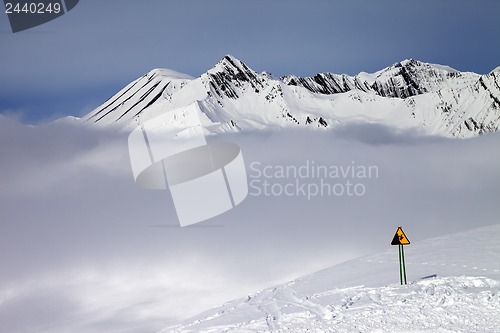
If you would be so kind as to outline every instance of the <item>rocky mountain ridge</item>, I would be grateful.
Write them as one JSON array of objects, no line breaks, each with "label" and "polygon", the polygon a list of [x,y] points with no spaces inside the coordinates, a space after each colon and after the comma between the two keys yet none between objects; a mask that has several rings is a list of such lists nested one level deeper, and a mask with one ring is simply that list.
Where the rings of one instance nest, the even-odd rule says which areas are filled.
[{"label": "rocky mountain ridge", "polygon": [[258,73],[234,57],[227,55],[211,69],[196,78],[167,69],[154,69],[128,85],[97,108],[84,117],[84,121],[105,125],[120,125],[128,128],[168,111],[194,103],[198,104],[203,126],[210,132],[233,132],[272,128],[295,127],[334,128],[341,123],[352,122],[378,123],[399,129],[416,128],[428,134],[463,138],[498,131],[500,124],[500,72],[499,67],[486,75],[458,71],[446,66],[425,63],[412,59],[404,60],[374,73],[362,72],[354,76],[342,74],[321,73],[311,77],[299,77],[292,74],[278,79],[266,72]]}]

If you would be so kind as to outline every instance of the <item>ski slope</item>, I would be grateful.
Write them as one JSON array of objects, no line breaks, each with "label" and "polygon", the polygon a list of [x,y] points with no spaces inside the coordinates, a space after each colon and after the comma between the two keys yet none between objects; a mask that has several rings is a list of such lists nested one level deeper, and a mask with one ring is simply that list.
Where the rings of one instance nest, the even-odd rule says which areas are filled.
[{"label": "ski slope", "polygon": [[255,293],[203,313],[180,324],[164,329],[160,333],[218,332],[357,332],[500,332],[500,225],[493,225],[411,244],[405,247],[408,285],[399,285],[398,249],[394,246],[384,252],[352,260],[290,282]]}]

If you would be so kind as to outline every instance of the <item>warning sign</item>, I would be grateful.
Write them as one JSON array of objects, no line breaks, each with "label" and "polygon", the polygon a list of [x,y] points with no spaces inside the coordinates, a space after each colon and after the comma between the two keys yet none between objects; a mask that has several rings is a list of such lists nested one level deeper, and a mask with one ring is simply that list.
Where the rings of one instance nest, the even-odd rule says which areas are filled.
[{"label": "warning sign", "polygon": [[402,227],[398,227],[398,228],[395,234],[391,243],[391,245],[406,245],[410,244],[410,242],[406,236],[402,229]]},{"label": "warning sign", "polygon": [[405,261],[404,256],[404,246],[402,245],[406,245],[410,244],[410,242],[403,231],[401,226],[399,226],[395,234],[391,243],[391,245],[398,245],[399,255],[400,277],[400,281],[401,285],[406,284],[407,284],[406,273]]}]

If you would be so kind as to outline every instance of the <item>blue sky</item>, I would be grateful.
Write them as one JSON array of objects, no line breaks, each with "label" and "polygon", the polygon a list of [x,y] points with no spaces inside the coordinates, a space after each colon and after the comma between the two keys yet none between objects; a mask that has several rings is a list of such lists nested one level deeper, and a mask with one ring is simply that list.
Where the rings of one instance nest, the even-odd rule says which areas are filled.
[{"label": "blue sky", "polygon": [[257,71],[265,70],[277,75],[295,74],[304,76],[326,71],[353,74],[363,71],[372,72],[407,58],[448,65],[459,70],[486,73],[500,64],[499,23],[500,2],[493,0],[469,1],[457,0],[429,1],[384,0],[374,1],[289,0],[285,1],[243,1],[201,0],[169,1],[81,0],[77,7],[62,17],[30,30],[13,34],[10,29],[6,15],[0,13],[0,112],[20,114],[25,122],[43,122],[67,115],[81,116],[91,110],[128,83],[153,68],[164,67],[197,76],[213,66],[226,54],[232,54]]}]

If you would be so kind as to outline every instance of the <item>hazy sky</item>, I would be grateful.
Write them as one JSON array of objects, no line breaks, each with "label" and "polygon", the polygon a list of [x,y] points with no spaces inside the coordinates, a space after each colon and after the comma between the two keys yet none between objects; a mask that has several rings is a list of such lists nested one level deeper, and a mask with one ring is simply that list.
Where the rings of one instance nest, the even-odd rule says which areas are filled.
[{"label": "hazy sky", "polygon": [[226,54],[232,54],[259,72],[265,70],[280,76],[288,74],[311,75],[324,71],[352,74],[362,71],[373,72],[405,58],[414,58],[428,62],[445,64],[460,70],[486,73],[500,64],[500,45],[497,41],[500,34],[500,2],[495,0],[470,1],[466,0],[423,1],[390,0],[368,1],[296,0],[268,1],[260,0],[252,1],[192,0],[180,1],[82,0],[73,10],[59,18],[41,26],[15,34],[11,32],[6,15],[0,14],[0,113],[21,113],[26,122],[35,122],[53,119],[63,115],[83,115],[98,105],[129,82],[155,67],[165,67],[197,76],[213,66]]}]

